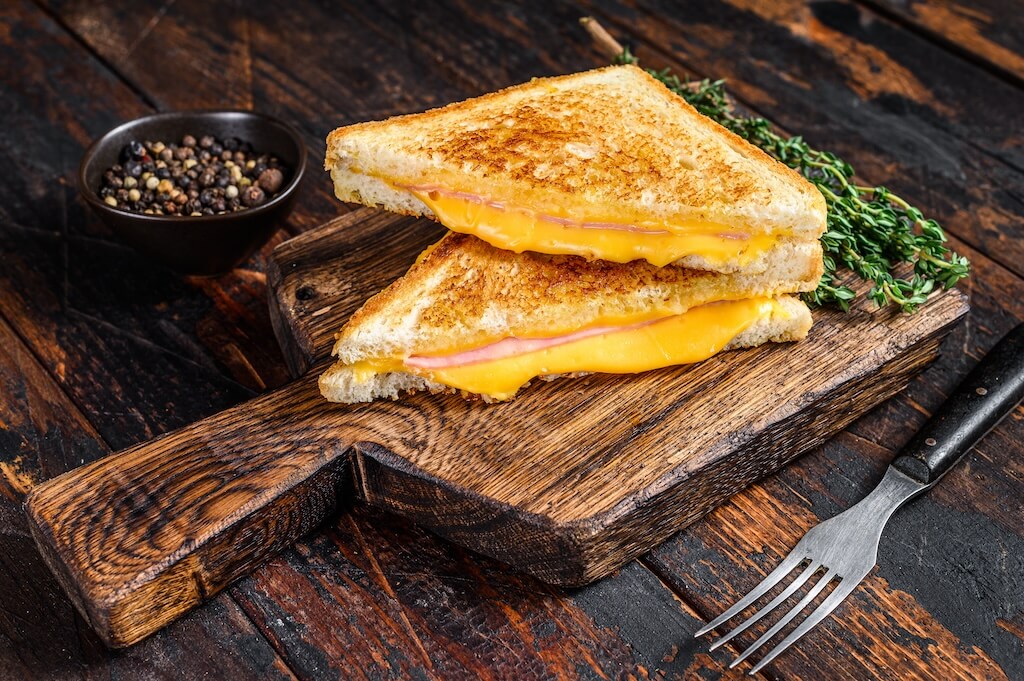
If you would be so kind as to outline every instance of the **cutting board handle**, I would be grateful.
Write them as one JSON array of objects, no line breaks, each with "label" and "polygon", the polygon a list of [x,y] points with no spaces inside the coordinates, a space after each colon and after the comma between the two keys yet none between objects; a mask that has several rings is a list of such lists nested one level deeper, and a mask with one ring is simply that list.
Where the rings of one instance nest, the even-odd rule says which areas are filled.
[{"label": "cutting board handle", "polygon": [[[80,611],[109,647],[124,647],[144,638],[209,597],[309,531],[350,500],[353,494],[347,453],[353,444],[373,434],[373,410],[328,405],[316,392],[315,377],[306,377],[278,390],[174,432],[73,470],[35,488],[26,503],[31,529],[44,557]],[[400,432],[400,418],[384,425]]]}]

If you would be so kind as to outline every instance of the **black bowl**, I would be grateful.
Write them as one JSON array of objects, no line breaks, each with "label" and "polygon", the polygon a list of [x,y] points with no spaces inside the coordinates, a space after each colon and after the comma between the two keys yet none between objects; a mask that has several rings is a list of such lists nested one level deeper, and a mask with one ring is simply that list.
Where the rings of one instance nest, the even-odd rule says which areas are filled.
[{"label": "black bowl", "polygon": [[[246,111],[191,111],[153,114],[122,124],[95,141],[85,153],[79,168],[79,188],[87,203],[115,233],[140,252],[185,274],[213,275],[226,272],[244,261],[264,244],[283,222],[292,208],[305,167],[307,151],[302,140],[293,128],[270,116]],[[133,213],[108,206],[98,195],[103,173],[118,161],[121,149],[129,140],[179,142],[186,133],[198,137],[208,133],[222,139],[236,137],[252,144],[256,151],[277,156],[288,171],[288,181],[277,196],[260,206],[222,215],[196,216],[159,216]]]}]

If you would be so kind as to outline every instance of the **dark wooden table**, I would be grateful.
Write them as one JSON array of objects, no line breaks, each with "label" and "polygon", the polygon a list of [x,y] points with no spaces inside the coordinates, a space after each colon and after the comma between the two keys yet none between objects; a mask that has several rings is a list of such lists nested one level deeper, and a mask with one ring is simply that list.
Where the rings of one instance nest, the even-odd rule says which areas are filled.
[{"label": "dark wooden table", "polygon": [[[1014,2],[982,0],[959,5],[938,0],[756,1],[588,0],[580,4],[551,0],[529,4],[364,2],[212,3],[194,0],[161,3],[11,0],[0,4],[0,528],[0,678],[501,678],[738,677],[725,650],[711,655],[691,633],[760,579],[808,527],[857,501],[875,484],[892,455],[978,358],[1024,315],[1024,16]],[[862,418],[833,441],[748,490],[646,556],[591,587],[565,593],[447,544],[397,518],[356,510],[299,543],[189,616],[135,647],[113,654],[100,644],[56,585],[27,534],[20,501],[34,483],[199,418],[289,380],[266,313],[264,259],[274,245],[343,211],[317,167],[326,133],[335,126],[434,106],[528,79],[600,66],[606,62],[576,21],[592,13],[650,64],[727,80],[741,104],[851,160],[865,179],[897,189],[947,226],[953,247],[972,258],[971,316],[944,344],[942,358],[898,398]],[[932,492],[897,515],[882,540],[877,569],[832,617],[764,671],[767,678],[1024,678],[1024,409],[1018,409]],[[76,194],[74,174],[85,145],[112,126],[150,111],[206,107],[251,107],[283,118],[303,131],[313,160],[297,210],[261,254],[230,275],[212,279],[182,277],[140,259],[92,217]]]}]

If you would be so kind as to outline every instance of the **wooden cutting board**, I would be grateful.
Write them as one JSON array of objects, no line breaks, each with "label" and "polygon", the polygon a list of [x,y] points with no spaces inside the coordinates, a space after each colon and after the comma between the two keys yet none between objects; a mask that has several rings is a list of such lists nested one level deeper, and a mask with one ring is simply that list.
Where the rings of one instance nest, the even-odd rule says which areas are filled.
[{"label": "wooden cutting board", "polygon": [[316,377],[326,364],[334,332],[366,299],[403,273],[420,251],[443,234],[434,223],[363,209],[278,246],[270,265],[270,312],[296,382],[194,424],[83,467],[37,487],[27,503],[32,529],[44,556],[80,610],[110,646],[123,646],[141,639],[216,592],[353,500],[403,515],[453,541],[558,585],[579,585],[598,578],[659,543],[741,489],[818,444],[899,389],[936,355],[940,338],[968,311],[964,296],[955,290],[938,294],[915,316],[874,311],[865,303],[846,314],[820,310],[807,341],[726,353],[700,364],[630,376],[598,376],[534,383],[511,403],[489,405],[452,396],[415,395],[398,401],[346,406],[326,403],[317,392]]}]

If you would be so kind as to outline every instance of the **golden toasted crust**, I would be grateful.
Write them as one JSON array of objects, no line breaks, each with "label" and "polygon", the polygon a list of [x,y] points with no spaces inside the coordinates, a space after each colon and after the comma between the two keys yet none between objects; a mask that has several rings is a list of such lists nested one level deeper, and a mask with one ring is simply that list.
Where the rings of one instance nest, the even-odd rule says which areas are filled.
[{"label": "golden toasted crust", "polygon": [[367,359],[399,357],[482,345],[507,336],[545,337],[587,328],[608,319],[625,319],[656,310],[663,314],[679,314],[692,307],[709,302],[814,290],[822,272],[821,250],[818,242],[796,242],[772,261],[768,269],[759,274],[726,274],[679,268],[659,268],[642,261],[620,264],[573,257],[503,251],[469,235],[449,233],[400,279],[368,301],[341,330],[333,352],[345,364]]},{"label": "golden toasted crust", "polygon": [[325,166],[333,171],[338,198],[410,212],[430,213],[417,201],[388,194],[378,186],[367,192],[366,176],[401,185],[432,183],[546,211],[575,213],[582,217],[615,216],[622,220],[661,219],[701,219],[755,231],[790,232],[803,239],[818,238],[825,228],[825,200],[802,176],[704,116],[640,68],[619,65],[561,77],[541,79],[431,111],[336,129],[328,136]]}]

